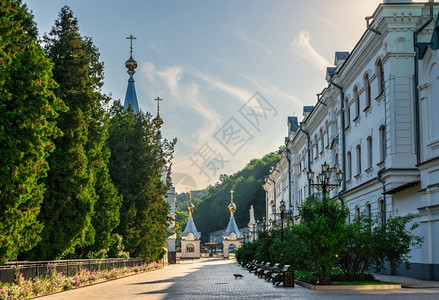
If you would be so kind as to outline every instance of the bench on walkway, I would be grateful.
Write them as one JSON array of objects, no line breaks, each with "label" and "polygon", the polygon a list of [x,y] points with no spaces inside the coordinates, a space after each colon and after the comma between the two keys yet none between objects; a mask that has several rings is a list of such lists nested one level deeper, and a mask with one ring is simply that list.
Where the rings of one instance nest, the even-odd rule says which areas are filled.
[{"label": "bench on walkway", "polygon": [[281,265],[278,263],[276,263],[273,267],[267,268],[264,272],[264,280],[266,280],[270,281],[272,279],[271,275],[276,272],[280,272],[281,269]]},{"label": "bench on walkway", "polygon": [[257,269],[255,273],[257,276],[262,278],[264,275],[265,270],[269,269],[271,266],[271,262],[266,262],[266,264],[261,266]]},{"label": "bench on walkway", "polygon": [[248,268],[248,269],[250,273],[255,272],[256,272],[257,269],[261,266],[265,264],[265,261],[260,262],[262,263],[256,263]]},{"label": "bench on walkway", "polygon": [[[279,272],[275,272],[271,274],[273,285],[276,284],[276,286],[278,286],[284,281],[285,273],[287,272],[291,272],[293,271],[290,265],[285,265]],[[288,286],[293,286],[294,288],[294,278],[292,278],[292,282],[290,284],[290,281]]]},{"label": "bench on walkway", "polygon": [[247,268],[248,269],[258,263],[258,262],[255,258],[253,261],[245,263],[243,261],[243,267]]}]

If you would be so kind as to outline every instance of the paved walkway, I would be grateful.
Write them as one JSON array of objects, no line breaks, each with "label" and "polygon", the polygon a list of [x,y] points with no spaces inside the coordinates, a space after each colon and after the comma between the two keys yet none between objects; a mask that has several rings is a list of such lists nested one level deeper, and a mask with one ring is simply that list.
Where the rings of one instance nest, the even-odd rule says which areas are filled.
[{"label": "paved walkway", "polygon": [[[191,261],[183,261],[179,264],[170,266],[160,270],[144,273],[57,294],[40,298],[45,300],[88,299],[98,300],[105,299],[146,299],[150,300],[163,299],[167,300],[226,299],[317,299],[399,299],[439,299],[439,289],[432,288],[366,291],[312,291],[296,285],[296,288],[286,288],[273,286],[271,282],[267,282],[250,273],[232,260],[212,259],[202,259]],[[239,273],[244,275],[244,279],[234,279],[233,273]]]},{"label": "paved walkway", "polygon": [[409,277],[400,276],[388,275],[374,274],[374,277],[378,280],[388,282],[398,283],[407,288],[439,288],[439,281],[429,281],[417,279]]}]

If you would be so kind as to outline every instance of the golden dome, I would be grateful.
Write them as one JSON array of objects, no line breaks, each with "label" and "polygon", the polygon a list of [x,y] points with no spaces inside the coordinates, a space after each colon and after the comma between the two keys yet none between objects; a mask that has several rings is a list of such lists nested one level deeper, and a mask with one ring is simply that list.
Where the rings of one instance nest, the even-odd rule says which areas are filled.
[{"label": "golden dome", "polygon": [[133,58],[131,55],[130,57],[125,63],[126,68],[128,69],[128,73],[133,74],[136,72],[134,71],[137,67],[137,63]]},{"label": "golden dome", "polygon": [[192,202],[190,202],[187,208],[188,212],[191,213],[194,211],[195,207]]},{"label": "golden dome", "polygon": [[235,203],[231,202],[228,207],[229,211],[232,213],[234,213],[236,211],[236,207]]},{"label": "golden dome", "polygon": [[159,114],[157,114],[157,116],[152,120],[154,124],[158,127],[160,127],[164,122],[163,118],[162,120]]}]

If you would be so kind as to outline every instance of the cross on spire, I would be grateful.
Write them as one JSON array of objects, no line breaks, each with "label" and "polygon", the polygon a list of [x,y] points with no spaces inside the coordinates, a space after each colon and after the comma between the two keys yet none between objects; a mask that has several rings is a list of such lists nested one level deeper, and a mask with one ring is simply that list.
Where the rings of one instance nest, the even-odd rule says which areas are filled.
[{"label": "cross on spire", "polygon": [[133,39],[135,39],[137,38],[132,35],[131,35],[125,39],[130,39],[130,55],[132,58],[132,52],[133,48],[132,45]]},{"label": "cross on spire", "polygon": [[155,99],[153,100],[156,101],[157,101],[157,110],[158,114],[159,112],[160,107],[159,102],[163,100],[164,99],[162,99],[158,97]]},{"label": "cross on spire", "polygon": [[231,196],[231,202],[233,202],[233,197],[234,191],[233,188],[230,192]]}]

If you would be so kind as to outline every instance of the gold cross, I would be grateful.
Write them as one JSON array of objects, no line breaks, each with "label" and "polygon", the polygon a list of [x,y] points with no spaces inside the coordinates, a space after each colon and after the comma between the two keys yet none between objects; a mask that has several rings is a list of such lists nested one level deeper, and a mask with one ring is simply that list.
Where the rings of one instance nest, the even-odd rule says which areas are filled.
[{"label": "gold cross", "polygon": [[160,101],[164,100],[162,99],[158,97],[157,98],[153,100],[157,101],[157,110],[159,113],[159,107],[160,109],[159,105],[159,101]]},{"label": "gold cross", "polygon": [[132,49],[133,51],[132,43],[133,39],[135,39],[137,38],[132,35],[131,35],[125,39],[130,39],[130,56],[132,56]]},{"label": "gold cross", "polygon": [[233,202],[233,198],[234,190],[232,190],[230,191],[231,197],[231,202]]}]

